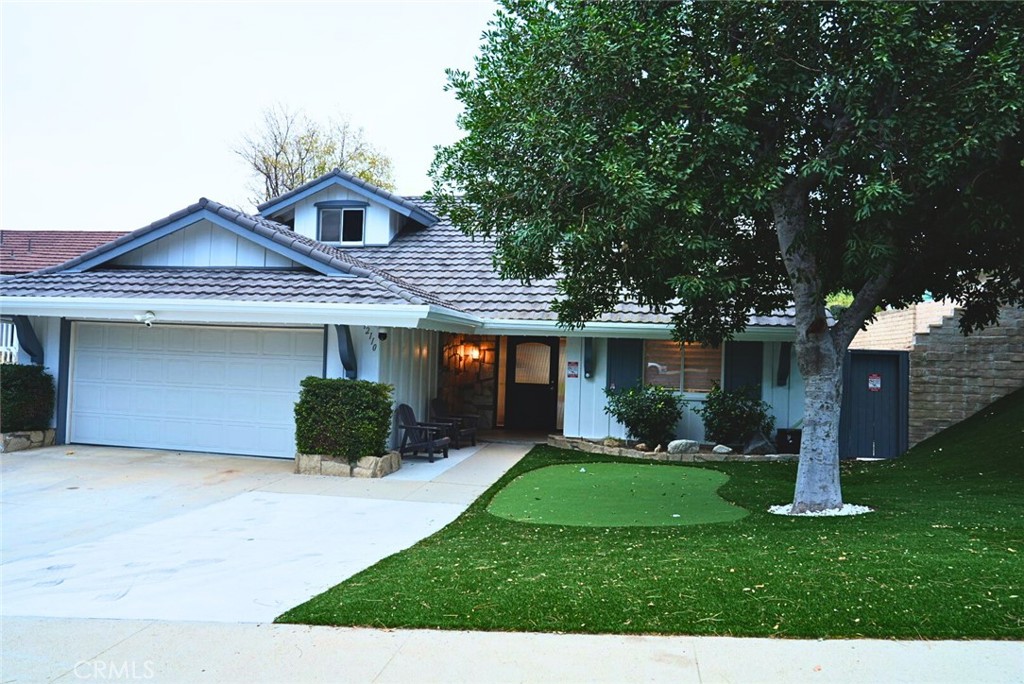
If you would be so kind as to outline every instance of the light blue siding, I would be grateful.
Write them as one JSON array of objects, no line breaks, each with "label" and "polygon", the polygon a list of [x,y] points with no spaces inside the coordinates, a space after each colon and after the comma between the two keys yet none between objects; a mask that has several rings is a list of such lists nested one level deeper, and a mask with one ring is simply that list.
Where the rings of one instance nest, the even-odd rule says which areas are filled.
[{"label": "light blue siding", "polygon": [[785,428],[798,427],[803,418],[804,404],[804,383],[798,369],[795,348],[789,344],[790,356],[790,370],[787,382],[783,385],[777,384],[781,350],[785,343],[779,342],[764,342],[763,380],[762,385],[762,398],[771,405],[776,421],[776,428]]},{"label": "light blue siding", "polygon": [[195,267],[290,268],[299,266],[295,262],[281,255],[220,227],[205,219],[118,257],[112,262],[116,265],[125,266],[173,267]]}]

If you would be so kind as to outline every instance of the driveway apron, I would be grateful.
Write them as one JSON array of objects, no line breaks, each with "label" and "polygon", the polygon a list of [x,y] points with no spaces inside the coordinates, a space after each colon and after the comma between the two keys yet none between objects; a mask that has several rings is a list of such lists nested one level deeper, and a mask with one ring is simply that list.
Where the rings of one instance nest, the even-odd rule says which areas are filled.
[{"label": "driveway apron", "polygon": [[492,445],[453,451],[450,459],[432,464],[412,462],[393,478],[366,480],[292,474],[291,461],[101,447],[60,447],[2,455],[2,616],[179,620],[226,622],[264,622],[446,526],[529,449],[528,445]]}]

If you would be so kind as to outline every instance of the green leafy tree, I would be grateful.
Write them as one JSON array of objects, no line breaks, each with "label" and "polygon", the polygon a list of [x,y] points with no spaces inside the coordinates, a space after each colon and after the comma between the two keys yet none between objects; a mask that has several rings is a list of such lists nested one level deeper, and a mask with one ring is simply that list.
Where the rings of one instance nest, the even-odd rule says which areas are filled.
[{"label": "green leafy tree", "polygon": [[[806,390],[802,447],[794,498],[794,512],[841,507],[838,448],[842,360],[851,340],[879,306],[905,307],[929,292],[962,304],[964,333],[995,323],[1000,305],[1024,305],[1024,195],[1022,119],[1024,96],[1024,3],[546,2],[507,0],[489,28],[474,73],[449,71],[449,86],[464,105],[464,139],[438,151],[432,171],[438,203],[464,231],[494,238],[497,265],[506,278],[559,277],[561,294],[553,305],[563,324],[580,325],[626,300],[673,312],[677,338],[714,344],[742,330],[749,316],[795,304],[796,351]],[[851,304],[832,322],[826,316],[826,297],[844,290],[853,294]]]},{"label": "green leafy tree", "polygon": [[393,170],[391,158],[367,142],[363,128],[352,125],[348,118],[333,119],[325,123],[316,122],[301,111],[291,110],[281,104],[264,110],[262,124],[253,132],[245,136],[234,152],[246,162],[253,176],[251,189],[253,203],[258,204],[283,194],[338,167],[363,180],[387,190],[394,190]]}]

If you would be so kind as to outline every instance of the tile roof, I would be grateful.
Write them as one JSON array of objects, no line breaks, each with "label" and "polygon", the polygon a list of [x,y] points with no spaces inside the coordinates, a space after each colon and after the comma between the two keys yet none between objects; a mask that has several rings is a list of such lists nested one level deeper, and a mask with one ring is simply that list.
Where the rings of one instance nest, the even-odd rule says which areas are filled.
[{"label": "tile roof", "polygon": [[[435,293],[403,281],[369,263],[362,262],[347,251],[333,247],[294,232],[286,226],[259,216],[253,216],[202,197],[198,202],[135,231],[122,235],[116,239],[58,265],[40,270],[39,274],[53,274],[66,271],[103,255],[172,223],[203,210],[210,212],[269,240],[302,254],[332,270],[368,280],[413,304],[433,304],[460,311],[460,307],[447,301]],[[97,296],[83,289],[87,280],[78,280],[79,286],[74,293],[63,296]],[[15,296],[9,286],[4,283],[4,294]],[[144,276],[140,275],[137,285],[142,286]],[[142,269],[139,273],[154,273],[149,269]],[[145,296],[137,291],[134,296]],[[71,274],[63,274],[66,279]],[[20,296],[29,296],[27,292]]]},{"label": "tile roof", "polygon": [[[501,279],[492,266],[493,241],[466,236],[443,217],[433,226],[403,231],[390,245],[342,249],[308,238],[275,221],[247,214],[204,198],[184,209],[57,266],[2,282],[4,296],[120,297],[153,297],[266,301],[432,304],[486,319],[554,322],[557,318],[550,308],[557,295],[555,279],[538,280],[529,285]],[[326,275],[312,271],[287,271],[268,269],[113,269],[100,264],[84,273],[66,271],[202,209],[306,256],[330,269],[353,277]],[[671,315],[653,313],[638,305],[626,303],[597,319],[603,323],[671,325]],[[769,316],[751,316],[750,326],[792,326],[794,318],[792,309]],[[436,218],[433,204],[422,198],[401,198]]]},{"label": "tile roof", "polygon": [[7,275],[26,273],[62,263],[94,248],[124,235],[125,231],[39,230],[0,230],[0,274]]},{"label": "tile roof", "polygon": [[270,302],[305,302],[359,304],[408,304],[409,300],[380,282],[367,277],[343,278],[305,271],[262,269],[191,269],[169,268],[118,269],[77,272],[35,273],[6,280],[1,285],[4,296],[200,299],[213,299]]},{"label": "tile roof", "polygon": [[[502,280],[492,266],[494,246],[492,241],[480,237],[470,238],[457,229],[443,216],[438,223],[428,228],[403,232],[390,245],[345,249],[354,256],[459,306],[467,312],[485,318],[517,320],[556,321],[558,316],[550,309],[557,295],[556,279],[544,279],[525,285],[517,281]],[[636,304],[625,303],[599,318],[599,322],[671,325],[671,315],[654,313]],[[791,310],[778,312],[771,316],[751,316],[750,326],[791,326],[794,319]],[[409,198],[431,213],[435,211],[432,203],[423,198]]]},{"label": "tile roof", "polygon": [[339,181],[367,194],[373,195],[384,201],[397,205],[407,210],[414,219],[425,225],[432,225],[441,219],[422,204],[408,198],[394,194],[365,181],[338,168],[337,168],[290,191],[259,205],[256,210],[266,214],[270,209],[272,214],[288,205],[290,200],[323,183],[333,181]]}]

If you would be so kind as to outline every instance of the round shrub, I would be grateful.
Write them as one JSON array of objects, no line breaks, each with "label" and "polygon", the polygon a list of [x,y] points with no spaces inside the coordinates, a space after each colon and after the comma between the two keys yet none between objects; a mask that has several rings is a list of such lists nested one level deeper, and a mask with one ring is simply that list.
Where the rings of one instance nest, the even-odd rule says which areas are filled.
[{"label": "round shrub", "polygon": [[606,389],[607,403],[605,412],[624,425],[630,438],[645,442],[648,446],[665,445],[675,437],[676,426],[682,415],[679,395],[673,390],[657,385],[649,385],[619,390]]},{"label": "round shrub", "polygon": [[43,430],[49,427],[54,410],[55,390],[53,377],[42,366],[30,365],[0,364],[0,432]]},{"label": "round shrub", "polygon": [[774,429],[775,420],[769,403],[751,397],[751,390],[747,388],[730,391],[724,391],[716,384],[709,393],[703,407],[694,408],[694,412],[701,416],[705,429],[706,440],[733,446],[743,445],[755,434],[759,432],[770,438]]}]

